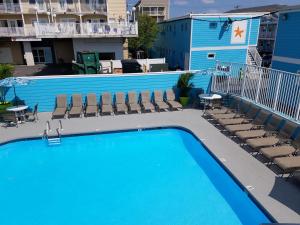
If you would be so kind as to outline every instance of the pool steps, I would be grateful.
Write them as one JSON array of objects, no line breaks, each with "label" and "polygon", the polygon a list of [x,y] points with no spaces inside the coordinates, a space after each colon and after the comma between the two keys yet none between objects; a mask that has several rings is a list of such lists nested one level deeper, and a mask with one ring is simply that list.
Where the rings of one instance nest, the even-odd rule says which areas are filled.
[{"label": "pool steps", "polygon": [[60,145],[61,143],[61,132],[63,129],[61,119],[59,122],[59,127],[57,129],[53,130],[51,128],[50,121],[47,121],[46,124],[46,129],[44,131],[43,139],[47,140],[48,145],[51,146],[56,145]]}]

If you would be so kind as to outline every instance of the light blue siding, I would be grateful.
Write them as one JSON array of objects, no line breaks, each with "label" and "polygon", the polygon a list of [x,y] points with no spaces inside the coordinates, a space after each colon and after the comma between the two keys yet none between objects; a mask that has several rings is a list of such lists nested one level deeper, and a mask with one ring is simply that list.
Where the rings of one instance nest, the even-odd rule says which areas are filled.
[{"label": "light blue siding", "polygon": [[[39,105],[39,111],[53,111],[55,104],[55,96],[59,94],[66,94],[69,98],[69,102],[71,94],[79,93],[85,96],[89,93],[95,93],[100,100],[100,94],[104,92],[109,92],[113,95],[114,93],[119,91],[127,93],[129,91],[135,91],[138,93],[145,90],[153,91],[154,90],[166,90],[175,87],[180,73],[167,73],[169,74],[149,75],[121,76],[101,77],[92,77],[58,78],[33,79],[29,85],[16,87],[16,90],[18,98],[25,101],[25,104],[29,105],[32,108],[37,102]],[[193,81],[195,88],[201,88],[205,92],[209,91],[211,77],[207,75],[203,75],[197,74]],[[11,101],[14,97],[12,88],[10,88],[6,96],[6,100]]]},{"label": "light blue siding", "polygon": [[260,28],[260,19],[252,19],[251,30],[250,34],[250,38],[249,45],[254,45],[256,46],[258,41],[258,37]]},{"label": "light blue siding", "polygon": [[[230,18],[233,20],[240,20],[247,19],[247,30],[245,43],[241,44],[231,44],[232,25],[229,24],[228,28],[224,30],[225,21],[228,21],[228,17],[223,15],[219,17],[204,17],[200,16],[191,18],[181,19],[164,22],[160,24],[161,31],[156,41],[152,50],[152,56],[159,57],[165,57],[168,64],[172,67],[180,66],[180,68],[184,69],[185,55],[187,53],[191,53],[188,58],[189,64],[190,65],[189,69],[196,69],[203,70],[214,66],[214,60],[208,59],[206,54],[209,52],[218,52],[217,59],[225,61],[245,63],[247,54],[246,48],[250,45],[257,45],[257,42],[259,30],[259,18],[249,19],[249,17],[242,16]],[[214,28],[210,27],[210,21],[216,22],[217,26]],[[198,53],[199,50],[203,50],[203,47],[206,52]],[[244,49],[235,49],[243,46]],[[209,48],[219,50],[210,50]],[[201,58],[197,58],[198,55]],[[187,26],[184,25],[186,22]]]},{"label": "light blue siding", "polygon": [[298,12],[287,13],[287,18],[288,19],[284,20],[282,14],[280,14],[276,39],[275,47],[274,51],[274,55],[295,58],[300,58],[300,11]]},{"label": "light blue siding", "polygon": [[275,61],[273,59],[272,64],[272,68],[284,71],[287,71],[293,73],[298,73],[296,72],[300,71],[300,65],[287,63],[283,62]]},{"label": "light blue siding", "polygon": [[[216,60],[226,62],[230,62],[245,63],[246,59],[247,49],[238,49],[234,50],[221,50],[213,51],[215,50],[209,51],[192,51],[191,58],[191,70],[196,70],[202,68],[215,68],[216,62]],[[209,53],[215,53],[215,59],[207,59],[208,52]]]},{"label": "light blue siding", "polygon": [[152,49],[151,54],[152,57],[165,57],[167,62],[172,69],[178,66],[182,69],[184,69],[184,65],[185,55],[188,54],[189,56],[190,46],[190,42],[191,20],[189,19],[182,20],[165,23],[162,23],[159,25],[160,31]]},{"label": "light blue siding", "polygon": [[[209,21],[210,20],[216,21],[216,18],[211,18],[211,19],[207,19],[208,21],[204,21],[193,19],[192,43],[192,47],[200,47],[233,46],[248,45],[249,32],[251,34],[250,45],[257,45],[257,40],[259,29],[259,19],[252,19],[252,24],[250,27],[251,20],[247,20],[247,29],[246,40],[244,44],[231,44],[231,40],[232,26],[229,25],[228,29],[224,29],[224,22],[217,22],[217,28],[213,29],[209,27]],[[227,16],[219,19],[223,21],[227,20]],[[233,18],[236,20],[243,19],[242,17],[240,18]]]},{"label": "light blue siding", "polygon": [[[274,56],[286,57],[300,60],[300,22],[300,11],[296,12],[284,13],[280,14],[279,19],[276,39],[274,51]],[[300,70],[300,64],[294,64],[276,61],[276,59],[272,61],[272,68],[282,70],[295,73],[298,70]],[[283,16],[285,13],[285,20]]]}]

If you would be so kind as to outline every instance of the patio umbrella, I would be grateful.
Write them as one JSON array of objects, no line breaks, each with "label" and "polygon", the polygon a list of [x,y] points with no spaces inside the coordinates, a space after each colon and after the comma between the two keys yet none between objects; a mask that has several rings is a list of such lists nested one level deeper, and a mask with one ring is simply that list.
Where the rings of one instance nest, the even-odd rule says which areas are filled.
[{"label": "patio umbrella", "polygon": [[7,78],[0,80],[0,87],[13,87],[14,91],[15,98],[16,100],[16,104],[17,102],[17,97],[15,87],[18,86],[28,85],[30,81],[31,80],[23,78],[15,77],[11,77]]}]

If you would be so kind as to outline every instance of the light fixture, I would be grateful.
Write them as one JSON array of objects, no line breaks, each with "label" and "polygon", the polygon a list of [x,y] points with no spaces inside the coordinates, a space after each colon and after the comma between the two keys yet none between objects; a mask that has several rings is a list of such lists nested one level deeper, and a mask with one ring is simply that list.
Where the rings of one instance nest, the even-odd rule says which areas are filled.
[{"label": "light fixture", "polygon": [[136,7],[132,7],[132,11],[135,12],[136,11]]}]

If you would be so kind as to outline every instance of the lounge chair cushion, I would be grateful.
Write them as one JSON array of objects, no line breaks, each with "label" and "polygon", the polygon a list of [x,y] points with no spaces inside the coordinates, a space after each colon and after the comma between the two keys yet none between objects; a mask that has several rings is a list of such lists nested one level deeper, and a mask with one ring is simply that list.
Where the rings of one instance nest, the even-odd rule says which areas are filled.
[{"label": "lounge chair cushion", "polygon": [[266,131],[264,130],[250,130],[246,131],[239,131],[235,133],[237,137],[238,137],[243,140],[253,138],[261,137],[265,135],[266,133]]},{"label": "lounge chair cushion", "polygon": [[226,108],[221,108],[223,109],[216,109],[206,110],[205,113],[209,115],[222,114],[224,114],[230,112],[230,110]]},{"label": "lounge chair cushion", "polygon": [[250,124],[245,124],[229,125],[225,126],[225,129],[228,131],[233,133],[234,132],[240,131],[244,131],[252,129],[254,125],[249,123]]},{"label": "lounge chair cushion", "polygon": [[132,111],[136,111],[137,112],[141,110],[140,106],[136,103],[130,103],[129,106],[129,110]]},{"label": "lounge chair cushion", "polygon": [[170,106],[172,109],[181,109],[182,107],[182,106],[179,102],[171,100],[167,101],[167,102]]},{"label": "lounge chair cushion", "polygon": [[125,112],[123,113],[127,112],[127,106],[124,104],[116,104],[116,108],[117,112]]},{"label": "lounge chair cushion", "polygon": [[145,110],[154,110],[154,105],[152,103],[148,102],[142,102],[142,105]]},{"label": "lounge chair cushion", "polygon": [[227,125],[229,125],[240,124],[244,122],[244,119],[242,118],[234,118],[232,119],[222,119],[218,120],[219,123],[224,126]]},{"label": "lounge chair cushion", "polygon": [[88,105],[86,109],[86,112],[84,112],[88,115],[95,114],[96,115],[98,111],[98,106],[94,105]]},{"label": "lounge chair cushion", "polygon": [[220,114],[212,115],[212,118],[216,120],[221,119],[230,119],[235,117],[238,116],[237,114],[233,113],[226,113],[224,114]]},{"label": "lounge chair cushion", "polygon": [[246,140],[246,143],[250,146],[255,149],[258,148],[263,147],[272,146],[276,145],[279,141],[279,139],[275,137],[271,136],[271,137],[258,138],[250,139]]},{"label": "lounge chair cushion", "polygon": [[280,157],[275,159],[274,161],[275,165],[276,163],[284,172],[285,173],[293,172],[300,169],[300,156],[294,156],[292,157]]},{"label": "lounge chair cushion", "polygon": [[56,108],[53,113],[52,116],[55,117],[64,117],[66,113],[67,109],[65,108]]},{"label": "lounge chair cushion", "polygon": [[156,106],[160,109],[168,109],[169,108],[168,104],[167,104],[164,102],[156,102]]},{"label": "lounge chair cushion", "polygon": [[261,148],[260,151],[263,155],[269,159],[272,159],[278,157],[286,156],[291,154],[295,152],[296,151],[295,148],[290,145],[283,145],[279,146],[269,147]]},{"label": "lounge chair cushion", "polygon": [[70,111],[69,110],[69,115],[74,116],[80,116],[82,111],[82,107],[72,107]]},{"label": "lounge chair cushion", "polygon": [[101,109],[102,113],[112,113],[113,111],[112,105],[102,105]]}]

